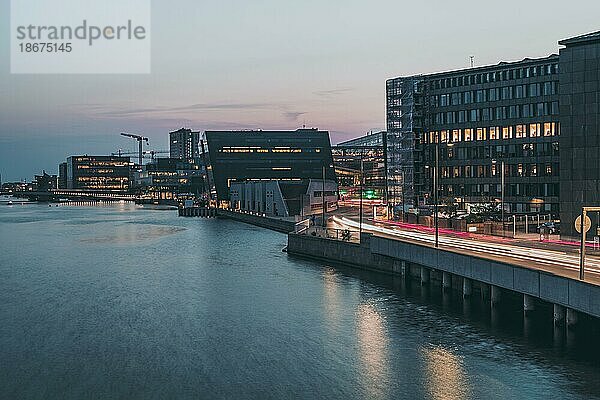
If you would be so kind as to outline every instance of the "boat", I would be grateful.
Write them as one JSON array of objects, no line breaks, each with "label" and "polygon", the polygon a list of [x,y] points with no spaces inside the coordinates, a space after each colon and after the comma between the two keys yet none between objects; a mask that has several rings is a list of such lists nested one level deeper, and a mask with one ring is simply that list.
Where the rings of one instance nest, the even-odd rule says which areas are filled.
[{"label": "boat", "polygon": [[8,206],[9,204],[9,206],[13,205],[13,203],[10,199],[7,203]]}]

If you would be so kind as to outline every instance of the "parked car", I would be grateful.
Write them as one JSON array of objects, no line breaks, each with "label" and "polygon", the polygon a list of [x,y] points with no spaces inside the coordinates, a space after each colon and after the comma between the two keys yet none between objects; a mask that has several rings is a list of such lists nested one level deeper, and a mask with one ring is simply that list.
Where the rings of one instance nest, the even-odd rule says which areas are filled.
[{"label": "parked car", "polygon": [[545,222],[537,227],[537,232],[541,232],[542,229],[546,230],[549,234],[553,235],[557,235],[560,234],[560,223],[558,222]]}]

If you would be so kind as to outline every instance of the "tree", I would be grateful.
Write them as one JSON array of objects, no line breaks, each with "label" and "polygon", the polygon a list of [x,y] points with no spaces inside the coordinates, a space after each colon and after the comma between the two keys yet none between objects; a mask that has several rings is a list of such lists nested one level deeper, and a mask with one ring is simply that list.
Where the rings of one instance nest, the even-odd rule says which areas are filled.
[{"label": "tree", "polygon": [[485,203],[481,204],[478,204],[471,207],[471,212],[467,219],[467,223],[474,223],[488,221],[492,220],[497,221],[501,219],[501,208],[499,204],[495,203]]}]

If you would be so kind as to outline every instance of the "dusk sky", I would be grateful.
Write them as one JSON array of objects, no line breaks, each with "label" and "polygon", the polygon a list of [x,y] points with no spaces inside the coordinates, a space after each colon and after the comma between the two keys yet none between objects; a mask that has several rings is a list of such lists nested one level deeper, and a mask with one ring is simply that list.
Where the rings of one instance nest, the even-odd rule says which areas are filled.
[{"label": "dusk sky", "polygon": [[216,129],[295,129],[304,125],[331,131],[333,143],[358,136],[369,130],[385,129],[385,82],[387,78],[467,67],[472,54],[477,65],[545,56],[558,51],[557,40],[600,29],[600,1],[573,1],[565,8],[557,1],[508,1],[498,2],[430,0],[410,2],[394,0],[347,1],[211,1],[181,0],[152,2],[152,73],[148,75],[11,75],[9,55],[9,0],[0,0],[0,144],[0,172],[3,181],[29,179],[43,169],[56,174],[58,164],[71,154],[106,154],[120,149],[133,150],[136,143],[119,136],[122,131],[142,133],[150,137],[151,149],[167,149],[167,132],[184,126],[197,130]]}]

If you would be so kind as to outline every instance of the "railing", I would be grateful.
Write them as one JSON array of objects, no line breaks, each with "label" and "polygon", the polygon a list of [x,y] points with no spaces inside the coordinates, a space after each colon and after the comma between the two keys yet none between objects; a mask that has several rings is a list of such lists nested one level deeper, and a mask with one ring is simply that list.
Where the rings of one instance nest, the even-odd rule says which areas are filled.
[{"label": "railing", "polygon": [[310,218],[309,220],[308,218],[298,222],[295,224],[294,233],[299,234],[305,234],[305,233],[310,227]]},{"label": "railing", "polygon": [[325,228],[318,226],[308,227],[295,233],[302,235],[309,235],[315,237],[317,237],[346,242],[360,243],[360,236],[359,231],[353,231],[346,229]]}]

